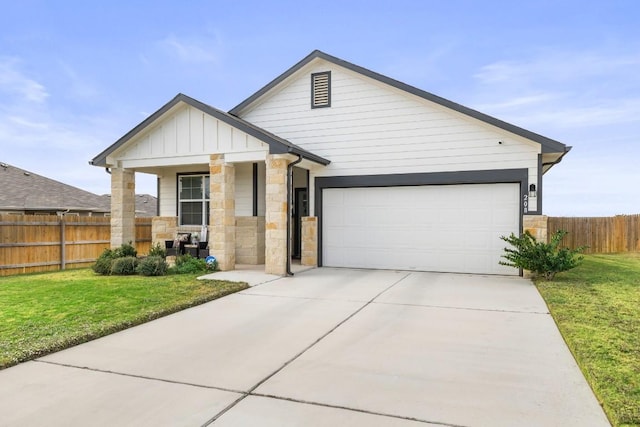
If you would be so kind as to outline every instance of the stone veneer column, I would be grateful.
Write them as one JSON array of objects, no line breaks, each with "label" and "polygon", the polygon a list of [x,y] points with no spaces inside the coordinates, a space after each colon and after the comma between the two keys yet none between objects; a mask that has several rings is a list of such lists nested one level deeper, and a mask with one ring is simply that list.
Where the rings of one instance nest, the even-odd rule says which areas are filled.
[{"label": "stone veneer column", "polygon": [[225,163],[223,155],[210,155],[210,222],[208,239],[210,252],[217,260],[221,271],[234,270],[236,261],[235,250],[235,173],[233,165]]},{"label": "stone veneer column", "polygon": [[544,215],[523,215],[523,232],[528,231],[535,237],[537,241],[543,242],[547,242],[548,236],[548,217]]},{"label": "stone veneer column", "polygon": [[286,240],[287,210],[287,191],[286,187],[287,179],[287,166],[290,158],[286,155],[267,155],[266,162],[266,206],[265,229],[265,273],[286,276],[286,262],[287,244]]},{"label": "stone veneer column", "polygon": [[301,265],[317,267],[318,261],[317,227],[317,217],[302,217],[302,228],[301,233],[302,237],[301,246]]},{"label": "stone veneer column", "polygon": [[115,248],[119,247],[123,244],[131,242],[135,246],[135,171],[120,168],[111,168],[111,248]]}]

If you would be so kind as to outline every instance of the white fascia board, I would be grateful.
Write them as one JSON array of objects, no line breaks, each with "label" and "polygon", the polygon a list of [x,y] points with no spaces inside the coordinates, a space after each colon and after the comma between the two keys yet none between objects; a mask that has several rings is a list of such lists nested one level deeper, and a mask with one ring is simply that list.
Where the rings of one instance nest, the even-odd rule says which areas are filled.
[{"label": "white fascia board", "polygon": [[224,159],[226,163],[237,163],[258,162],[262,162],[266,160],[266,156],[268,153],[268,147],[266,147],[265,150],[249,151],[224,153]]},{"label": "white fascia board", "polygon": [[130,159],[120,160],[119,162],[123,168],[128,169],[155,167],[159,167],[176,166],[196,164],[209,164],[210,160],[210,155],[199,155],[180,156],[144,159]]}]

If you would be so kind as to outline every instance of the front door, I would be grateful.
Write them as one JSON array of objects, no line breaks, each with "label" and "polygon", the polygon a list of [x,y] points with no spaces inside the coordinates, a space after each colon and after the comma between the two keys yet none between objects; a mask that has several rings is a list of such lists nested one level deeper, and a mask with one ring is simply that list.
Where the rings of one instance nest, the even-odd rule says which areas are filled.
[{"label": "front door", "polygon": [[296,259],[301,259],[302,221],[302,217],[308,216],[308,205],[307,188],[296,188],[294,192],[294,201],[293,224],[293,246],[292,257]]}]

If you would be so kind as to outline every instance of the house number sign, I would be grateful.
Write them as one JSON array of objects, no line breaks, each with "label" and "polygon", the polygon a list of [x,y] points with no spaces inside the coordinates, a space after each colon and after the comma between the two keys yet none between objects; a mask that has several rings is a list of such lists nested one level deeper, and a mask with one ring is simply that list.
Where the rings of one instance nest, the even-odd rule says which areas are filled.
[{"label": "house number sign", "polygon": [[523,196],[523,211],[525,214],[528,213],[528,196],[529,195],[525,194]]}]

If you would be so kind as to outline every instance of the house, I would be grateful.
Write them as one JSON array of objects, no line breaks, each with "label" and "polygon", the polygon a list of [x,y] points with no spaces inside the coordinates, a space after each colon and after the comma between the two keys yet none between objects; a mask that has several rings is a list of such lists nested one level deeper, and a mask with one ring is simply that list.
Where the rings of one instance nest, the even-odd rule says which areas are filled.
[{"label": "house", "polygon": [[112,246],[133,240],[133,185],[136,171],[158,176],[160,216],[153,219],[154,242],[172,238],[177,231],[208,229],[210,254],[216,256],[222,270],[233,270],[236,263],[265,264],[265,272],[283,275],[290,274],[291,257],[299,257],[304,265],[497,274],[518,274],[518,270],[498,264],[505,243],[499,237],[531,229],[544,236],[540,220],[542,213],[543,174],[561,160],[571,147],[316,50],[228,112],[224,112],[181,93],[89,162],[110,169],[112,190]]},{"label": "house", "polygon": [[[111,205],[110,195],[98,195],[8,164],[0,162],[0,214],[39,215],[57,215],[61,214],[83,216],[109,216]],[[156,202],[156,196],[146,195],[136,195],[135,216],[153,216],[157,215]]]}]

